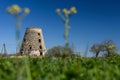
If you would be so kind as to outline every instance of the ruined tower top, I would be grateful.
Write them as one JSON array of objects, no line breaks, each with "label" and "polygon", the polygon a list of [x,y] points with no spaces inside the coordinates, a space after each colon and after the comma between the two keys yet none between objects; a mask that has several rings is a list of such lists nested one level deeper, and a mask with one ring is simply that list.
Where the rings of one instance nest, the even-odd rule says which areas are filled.
[{"label": "ruined tower top", "polygon": [[40,31],[41,33],[41,28],[33,27],[31,28],[26,28],[27,31],[34,31],[39,33]]}]

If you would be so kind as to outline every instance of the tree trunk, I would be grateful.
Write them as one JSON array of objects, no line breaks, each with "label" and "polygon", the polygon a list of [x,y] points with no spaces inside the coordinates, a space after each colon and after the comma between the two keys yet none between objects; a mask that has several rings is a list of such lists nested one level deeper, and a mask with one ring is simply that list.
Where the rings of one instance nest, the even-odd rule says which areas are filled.
[{"label": "tree trunk", "polygon": [[99,53],[98,51],[96,54],[96,57],[98,57]]},{"label": "tree trunk", "polygon": [[108,53],[107,57],[111,56],[110,55],[110,51],[109,50],[107,51]]}]

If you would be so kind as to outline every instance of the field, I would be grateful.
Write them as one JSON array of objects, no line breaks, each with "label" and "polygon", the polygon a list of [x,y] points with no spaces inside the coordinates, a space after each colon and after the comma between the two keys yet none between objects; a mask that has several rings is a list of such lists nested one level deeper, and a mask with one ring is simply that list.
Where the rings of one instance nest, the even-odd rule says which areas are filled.
[{"label": "field", "polygon": [[82,57],[78,58],[74,57],[62,58],[50,58],[46,57],[42,58],[31,58],[27,57],[21,58],[1,58],[0,61],[0,80],[120,80],[120,56],[111,56],[113,57],[103,58],[104,57],[98,58],[88,58]]}]

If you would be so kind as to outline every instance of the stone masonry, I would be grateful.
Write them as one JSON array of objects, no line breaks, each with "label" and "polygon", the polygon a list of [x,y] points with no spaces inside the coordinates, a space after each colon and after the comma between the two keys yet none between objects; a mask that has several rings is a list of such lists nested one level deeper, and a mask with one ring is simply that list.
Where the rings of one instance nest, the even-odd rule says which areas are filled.
[{"label": "stone masonry", "polygon": [[44,43],[44,39],[42,33],[42,29],[38,28],[27,28],[25,33],[24,36],[21,47],[20,52],[21,55],[27,54],[33,56],[44,56],[46,52],[45,44]]}]

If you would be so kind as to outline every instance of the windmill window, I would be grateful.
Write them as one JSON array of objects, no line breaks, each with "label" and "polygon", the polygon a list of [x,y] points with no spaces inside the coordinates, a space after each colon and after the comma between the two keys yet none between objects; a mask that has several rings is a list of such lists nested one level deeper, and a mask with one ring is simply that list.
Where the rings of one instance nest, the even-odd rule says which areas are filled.
[{"label": "windmill window", "polygon": [[21,51],[20,54],[23,54],[23,51]]},{"label": "windmill window", "polygon": [[39,39],[38,42],[41,42],[41,39]]},{"label": "windmill window", "polygon": [[31,50],[32,49],[31,45],[29,49]]},{"label": "windmill window", "polygon": [[40,51],[40,55],[43,55],[42,51],[41,53]]},{"label": "windmill window", "polygon": [[23,44],[22,47],[23,49]]},{"label": "windmill window", "polygon": [[40,36],[40,33],[37,34]]},{"label": "windmill window", "polygon": [[33,47],[30,47],[30,51],[32,48]]},{"label": "windmill window", "polygon": [[23,51],[23,49],[20,50]]},{"label": "windmill window", "polygon": [[42,49],[42,46],[40,44],[40,49]]},{"label": "windmill window", "polygon": [[24,39],[24,43],[26,40],[27,39]]}]

